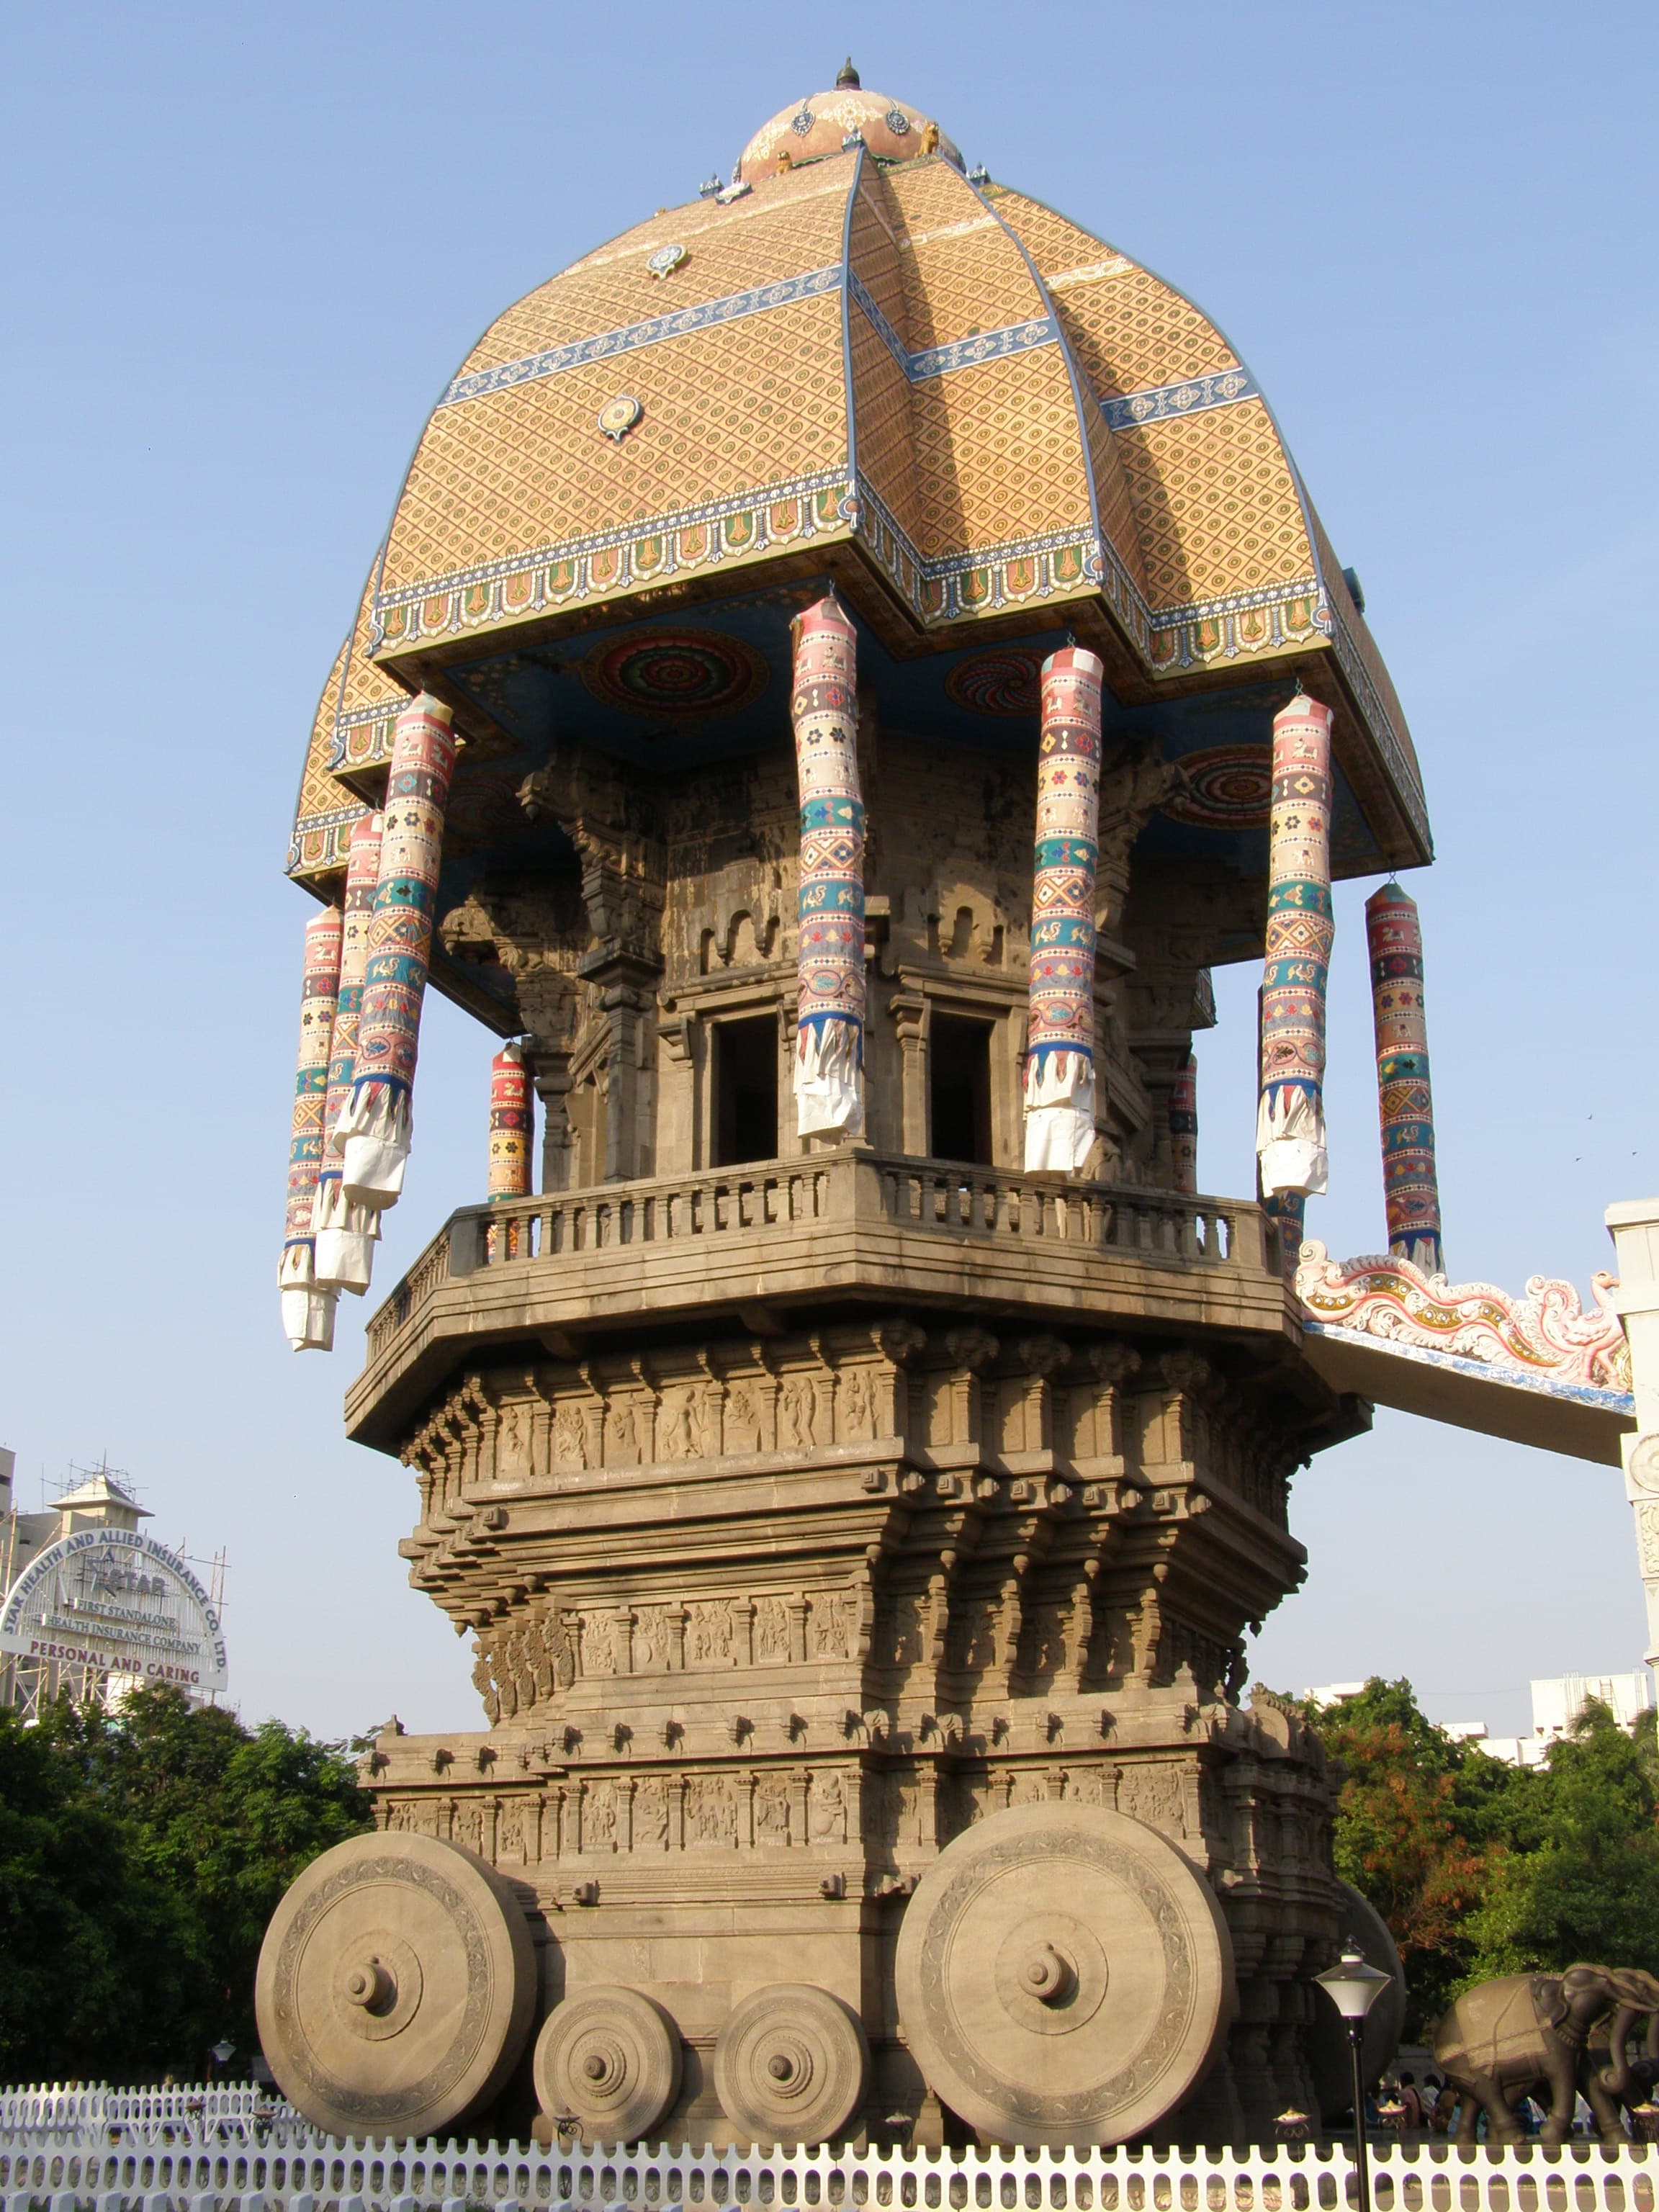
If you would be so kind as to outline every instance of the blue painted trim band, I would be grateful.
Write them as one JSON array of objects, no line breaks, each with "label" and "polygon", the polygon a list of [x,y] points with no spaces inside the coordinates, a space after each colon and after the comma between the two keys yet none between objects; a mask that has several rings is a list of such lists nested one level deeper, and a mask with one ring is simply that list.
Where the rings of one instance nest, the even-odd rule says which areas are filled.
[{"label": "blue painted trim band", "polygon": [[452,380],[439,404],[442,407],[456,404],[686,335],[841,289],[845,272],[839,263],[547,349]]},{"label": "blue painted trim band", "polygon": [[911,383],[920,383],[955,370],[1058,343],[1058,328],[1054,316],[1037,317],[1018,325],[913,352],[908,349],[856,272],[849,274],[850,295]]},{"label": "blue painted trim band", "polygon": [[1170,420],[1261,396],[1248,371],[1238,367],[1117,398],[1103,398],[1099,403],[1108,427],[1115,432],[1135,428],[1151,422]]}]

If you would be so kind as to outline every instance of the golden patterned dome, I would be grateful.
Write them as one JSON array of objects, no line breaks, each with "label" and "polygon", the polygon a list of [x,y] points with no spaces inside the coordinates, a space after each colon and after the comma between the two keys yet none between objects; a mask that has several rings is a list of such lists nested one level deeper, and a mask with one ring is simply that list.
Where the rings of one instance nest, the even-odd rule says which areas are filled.
[{"label": "golden patterned dome", "polygon": [[849,58],[832,90],[814,94],[773,117],[745,144],[734,171],[734,180],[750,183],[784,167],[841,152],[854,133],[878,160],[900,162],[937,152],[960,169],[963,166],[959,151],[934,122],[908,104],[863,88]]},{"label": "golden patterned dome", "polygon": [[1249,368],[1193,303],[1127,255],[1028,196],[973,174],[917,111],[848,83],[783,113],[752,138],[732,185],[646,221],[579,260],[505,312],[463,362],[426,425],[313,734],[295,853],[304,874],[338,866],[349,820],[384,759],[397,699],[428,683],[476,716],[497,679],[464,672],[548,647],[570,631],[812,575],[829,576],[900,658],[1067,628],[1102,655],[1121,701],[1334,665],[1351,781],[1364,791],[1388,865],[1427,855],[1427,817],[1409,738],[1387,673]]}]

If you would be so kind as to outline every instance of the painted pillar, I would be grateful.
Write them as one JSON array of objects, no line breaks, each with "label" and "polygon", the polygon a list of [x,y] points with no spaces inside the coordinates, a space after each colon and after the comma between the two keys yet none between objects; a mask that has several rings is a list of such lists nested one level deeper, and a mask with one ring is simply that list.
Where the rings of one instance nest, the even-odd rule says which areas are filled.
[{"label": "painted pillar", "polygon": [[1024,1092],[1024,1168],[1029,1171],[1081,1173],[1095,1141],[1095,906],[1100,775],[1103,662],[1086,648],[1066,647],[1049,655],[1042,664]]},{"label": "painted pillar", "polygon": [[529,1074],[525,1063],[524,1042],[515,1040],[507,1044],[491,1060],[488,1182],[489,1201],[495,1205],[531,1194],[532,1117]]},{"label": "painted pillar", "polygon": [[338,1124],[343,1143],[343,1192],[346,1201],[380,1212],[394,1205],[400,1195],[411,1139],[413,1087],[417,1058],[419,1026],[430,957],[444,824],[456,750],[450,708],[422,692],[398,717],[388,779],[376,895],[369,926],[367,963],[352,1093]]},{"label": "painted pillar", "polygon": [[343,1190],[343,1152],[339,1125],[352,1090],[368,947],[368,933],[376,895],[384,817],[376,811],[356,823],[351,834],[345,895],[339,986],[330,1054],[323,1127],[324,1144],[313,1212],[316,1281],[361,1295],[371,1280],[373,1247],[380,1234],[378,1210],[346,1201]]},{"label": "painted pillar", "polygon": [[1333,935],[1329,847],[1331,709],[1299,692],[1273,719],[1268,908],[1261,1018],[1261,1084],[1257,1142],[1261,1190],[1267,1198],[1322,1194],[1328,1185],[1327,1137],[1322,1103],[1328,975]]},{"label": "painted pillar", "polygon": [[1197,1166],[1198,1121],[1197,1104],[1197,1066],[1195,1056],[1189,1053],[1172,1086],[1168,1109],[1172,1187],[1180,1194],[1195,1195],[1199,1189]]},{"label": "painted pillar", "polygon": [[858,1136],[863,1128],[862,1055],[865,1004],[865,821],[856,753],[856,637],[852,623],[832,594],[800,613],[792,625],[793,655],[793,719],[800,799],[797,1054],[794,1076],[798,1133]]},{"label": "painted pillar", "polygon": [[292,1115],[285,1236],[279,1274],[283,1328],[294,1349],[332,1349],[335,1292],[316,1285],[312,1222],[313,1201],[321,1160],[323,1115],[342,949],[342,915],[332,904],[310,919],[306,928],[299,1042]]},{"label": "painted pillar", "polygon": [[1426,1025],[1421,932],[1417,902],[1392,879],[1367,900],[1365,909],[1370,965],[1385,1201],[1389,1250],[1432,1276],[1444,1272]]}]

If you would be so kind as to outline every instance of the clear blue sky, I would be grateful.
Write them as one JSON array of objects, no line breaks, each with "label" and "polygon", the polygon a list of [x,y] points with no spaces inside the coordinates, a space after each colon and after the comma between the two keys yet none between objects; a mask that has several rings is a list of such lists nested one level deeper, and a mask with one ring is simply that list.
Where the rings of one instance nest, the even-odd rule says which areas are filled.
[{"label": "clear blue sky", "polygon": [[[769,113],[828,82],[849,47],[870,84],[934,112],[969,155],[1152,264],[1220,321],[1267,392],[1343,559],[1357,566],[1424,759],[1440,859],[1411,884],[1424,908],[1449,1252],[1454,1272],[1506,1284],[1607,1264],[1602,1206],[1659,1188],[1651,946],[1654,762],[1656,12],[1650,4],[1138,5],[757,7],[169,5],[13,9],[7,21],[5,305],[6,950],[0,973],[7,1246],[0,1424],[25,1482],[106,1451],[145,1491],[162,1535],[229,1549],[232,1674],[243,1706],[339,1732],[399,1711],[413,1727],[477,1724],[467,1659],[395,1556],[415,1501],[406,1473],[342,1441],[338,1402],[360,1349],[356,1315],[331,1360],[287,1352],[274,1298],[301,928],[308,903],[280,874],[305,730],[425,410],[476,335],[508,301],[651,209],[686,199]],[[1618,1474],[1382,1415],[1373,1437],[1316,1460],[1293,1501],[1311,1578],[1261,1638],[1257,1669],[1280,1687],[1380,1672],[1413,1675],[1436,1713],[1524,1726],[1528,1676],[1633,1666],[1644,1647],[1639,1588]],[[416,1159],[381,1259],[386,1286],[453,1206],[481,1195],[488,1042],[441,1002],[428,1013]],[[1332,1019],[1334,1188],[1310,1224],[1340,1254],[1382,1243],[1360,901],[1341,893]],[[1205,1187],[1250,1189],[1252,969],[1218,978],[1224,1027],[1200,1048]]]}]

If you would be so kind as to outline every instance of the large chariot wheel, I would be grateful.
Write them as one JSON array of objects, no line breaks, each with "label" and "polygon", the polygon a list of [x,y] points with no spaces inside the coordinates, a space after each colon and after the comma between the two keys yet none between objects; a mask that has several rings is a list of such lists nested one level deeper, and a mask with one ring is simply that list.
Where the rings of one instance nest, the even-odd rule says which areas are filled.
[{"label": "large chariot wheel", "polygon": [[508,1884],[478,1856],[457,1844],[420,1835],[377,1833],[351,1838],[321,1856],[290,1887],[274,1915],[262,1946],[256,1982],[256,2008],[262,2047],[277,2083],[292,2103],[317,2125],[336,2135],[420,2136],[442,2130],[482,2108],[500,2091],[523,2050],[535,2008],[538,1977],[526,1913]]},{"label": "large chariot wheel", "polygon": [[714,2086],[726,2116],[756,2144],[788,2146],[817,2144],[842,2136],[864,2101],[869,2075],[869,2051],[862,2024],[849,2005],[817,1984],[781,1983],[754,1990],[734,2007],[718,2038],[714,2061]]},{"label": "large chariot wheel", "polygon": [[[1366,2084],[1373,2083],[1392,2066],[1404,2033],[1407,1996],[1403,1966],[1390,1931],[1378,1912],[1358,1890],[1342,1881],[1339,1942],[1355,1944],[1370,1964],[1390,1974],[1392,1983],[1374,2001],[1362,2027],[1362,2066]],[[1346,2024],[1322,1990],[1312,1993],[1313,2010],[1306,2040],[1310,2077],[1322,2118],[1328,2122],[1350,2109],[1353,2097],[1351,2050]]]},{"label": "large chariot wheel", "polygon": [[532,2060],[534,2084],[541,2111],[553,2118],[579,2118],[588,2141],[612,2144],[637,2142],[659,2124],[678,2099],[682,2073],[682,2046],[676,2026],[659,2005],[643,1993],[623,1985],[598,1985],[571,1993],[549,2014],[538,2036]]},{"label": "large chariot wheel", "polygon": [[1146,2130],[1173,2111],[1203,2076],[1230,2026],[1235,1998],[1231,1948],[1224,1918],[1207,1882],[1171,1843],[1139,1820],[1103,1808],[1055,1802],[1017,1807],[991,1815],[954,1838],[922,1877],[905,1911],[896,1959],[899,2026],[933,2092],[971,2125],[999,2142],[1077,2147],[1115,2143]]}]

